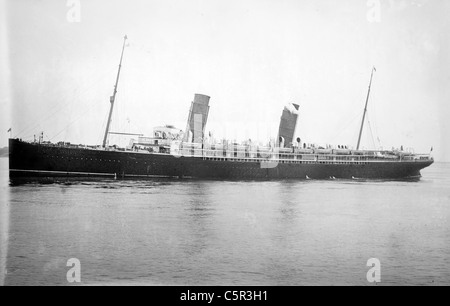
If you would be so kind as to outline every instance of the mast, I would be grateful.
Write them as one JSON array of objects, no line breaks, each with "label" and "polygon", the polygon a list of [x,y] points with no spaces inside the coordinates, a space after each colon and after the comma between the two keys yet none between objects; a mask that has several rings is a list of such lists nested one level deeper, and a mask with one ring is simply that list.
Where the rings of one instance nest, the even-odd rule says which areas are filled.
[{"label": "mast", "polygon": [[369,98],[371,86],[373,76],[373,72],[376,71],[375,67],[373,67],[371,74],[368,90],[365,106],[362,120],[357,146],[356,150],[359,150],[361,138],[363,130],[365,120],[366,112],[367,114],[367,109]]},{"label": "mast", "polygon": [[125,43],[127,39],[127,37],[125,34],[124,39],[123,46],[121,54],[119,66],[115,85],[113,94],[110,98],[110,103],[111,103],[109,115],[107,123],[104,137],[103,142],[103,148],[106,148],[106,144],[110,126],[114,105],[119,79],[121,68],[124,51],[125,47]]}]

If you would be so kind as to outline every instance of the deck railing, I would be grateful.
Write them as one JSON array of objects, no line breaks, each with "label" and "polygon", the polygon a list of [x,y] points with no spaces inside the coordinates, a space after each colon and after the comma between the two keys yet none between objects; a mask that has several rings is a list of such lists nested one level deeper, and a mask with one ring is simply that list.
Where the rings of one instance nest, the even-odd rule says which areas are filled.
[{"label": "deck railing", "polygon": [[[430,154],[415,154],[398,151],[360,151],[345,149],[313,149],[285,148],[254,146],[233,146],[215,145],[214,148],[209,147],[205,148],[200,144],[190,144],[183,143],[164,148],[158,152],[152,152],[147,149],[141,149],[135,148],[131,152],[146,154],[163,154],[172,155],[176,157],[200,157],[206,160],[223,160],[239,162],[283,163],[330,164],[362,164],[372,162],[416,162],[433,160]],[[72,145],[63,147],[93,150],[104,150],[104,148],[96,148],[83,146]],[[111,148],[107,150],[130,152],[130,150]],[[49,143],[38,144],[40,145],[47,146],[62,146]]]},{"label": "deck railing", "polygon": [[310,149],[289,149],[260,147],[255,150],[238,150],[231,148],[210,149],[181,146],[173,148],[167,153],[175,156],[194,157],[201,157],[205,159],[220,160],[226,160],[244,162],[270,162],[293,163],[331,163],[335,164],[350,163],[383,162],[404,162],[432,160],[431,155],[423,154],[397,153],[390,151],[363,151],[341,150],[328,150],[330,153],[322,153],[325,151]]}]

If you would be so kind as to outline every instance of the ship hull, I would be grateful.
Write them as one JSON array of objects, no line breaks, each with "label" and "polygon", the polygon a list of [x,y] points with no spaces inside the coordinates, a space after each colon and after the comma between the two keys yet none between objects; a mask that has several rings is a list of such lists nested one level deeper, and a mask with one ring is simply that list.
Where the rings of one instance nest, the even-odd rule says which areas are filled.
[{"label": "ship hull", "polygon": [[31,177],[98,177],[135,178],[169,177],[207,179],[253,180],[262,179],[387,179],[404,179],[414,177],[420,177],[420,170],[431,165],[433,160],[422,160],[403,162],[382,161],[363,163],[331,164],[321,163],[264,163],[232,158],[209,158],[189,156],[176,156],[168,154],[141,153],[122,151],[111,151],[32,144],[10,138],[9,146],[10,150],[9,157],[10,178]]}]

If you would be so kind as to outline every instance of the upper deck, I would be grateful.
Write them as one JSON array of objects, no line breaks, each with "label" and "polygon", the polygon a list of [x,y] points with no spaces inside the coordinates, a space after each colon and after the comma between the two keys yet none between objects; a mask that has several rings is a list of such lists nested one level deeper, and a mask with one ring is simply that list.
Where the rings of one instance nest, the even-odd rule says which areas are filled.
[{"label": "upper deck", "polygon": [[48,142],[39,143],[35,142],[29,142],[29,144],[49,147],[56,147],[66,149],[77,149],[101,151],[111,151],[136,154],[147,154],[170,155],[177,157],[186,157],[201,158],[205,160],[240,162],[310,164],[362,164],[386,162],[398,163],[407,162],[420,162],[433,161],[433,157],[429,154],[418,154],[397,150],[367,150],[308,148],[300,148],[296,147],[288,148],[284,148],[255,145],[243,145],[233,144],[187,143],[180,141],[172,141],[164,145],[160,144],[145,145],[141,143],[137,143],[127,148],[120,148],[115,146],[104,148],[97,146],[76,145],[67,143],[61,143],[55,144]]},{"label": "upper deck", "polygon": [[227,161],[242,162],[266,162],[320,164],[361,164],[377,162],[401,162],[432,161],[433,159],[430,154],[417,154],[401,151],[373,150],[330,149],[314,148],[308,148],[304,149],[295,147],[289,148],[269,147],[265,146],[251,145],[195,143],[187,143],[175,141],[168,146],[158,147],[143,147],[141,146],[133,147],[133,152],[152,154],[169,154],[178,157],[195,157],[202,158],[206,160]]}]

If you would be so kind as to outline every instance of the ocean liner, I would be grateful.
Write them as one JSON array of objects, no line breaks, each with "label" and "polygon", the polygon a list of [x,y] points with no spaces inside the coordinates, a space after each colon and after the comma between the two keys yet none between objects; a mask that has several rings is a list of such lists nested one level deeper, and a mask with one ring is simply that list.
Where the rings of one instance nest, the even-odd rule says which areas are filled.
[{"label": "ocean liner", "polygon": [[276,141],[270,141],[266,146],[251,142],[237,143],[225,140],[213,141],[205,135],[205,127],[208,120],[210,96],[196,94],[190,108],[186,129],[183,131],[169,125],[154,128],[153,133],[149,138],[137,133],[127,147],[110,146],[107,139],[111,133],[110,125],[113,112],[126,40],[125,35],[113,94],[110,98],[110,110],[102,145],[95,146],[73,145],[65,142],[53,143],[43,141],[43,138],[29,142],[18,139],[9,138],[9,170],[10,178],[43,177],[109,177],[118,179],[133,178],[171,177],[178,178],[254,180],[259,179],[404,179],[420,177],[420,170],[431,165],[434,159],[428,154],[416,154],[402,150],[361,150],[360,145],[374,69],[372,71],[357,145],[355,149],[343,145],[333,146],[329,145],[323,146],[303,143],[300,138],[295,138],[295,134],[300,105],[290,104],[283,109]]}]

